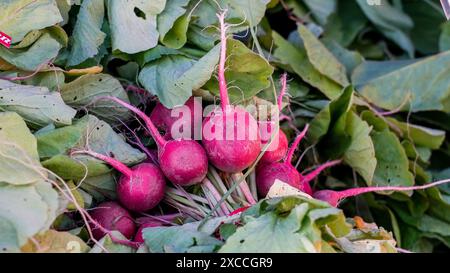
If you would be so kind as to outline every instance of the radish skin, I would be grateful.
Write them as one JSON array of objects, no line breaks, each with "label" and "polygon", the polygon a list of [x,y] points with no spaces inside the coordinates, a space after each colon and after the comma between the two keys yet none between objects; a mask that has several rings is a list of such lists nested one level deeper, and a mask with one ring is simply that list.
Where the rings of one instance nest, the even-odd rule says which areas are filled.
[{"label": "radish skin", "polygon": [[[261,143],[258,125],[257,121],[243,108],[230,106],[230,101],[228,95],[227,85],[225,77],[225,72],[226,50],[227,42],[226,33],[227,27],[224,21],[226,11],[218,16],[220,23],[221,42],[219,66],[218,71],[219,90],[221,102],[221,109],[217,109],[204,119],[202,130],[202,142],[209,159],[213,165],[223,172],[232,173],[241,172],[255,162],[261,150]],[[237,119],[243,120],[242,124],[238,124]],[[232,132],[233,136],[227,135],[227,131]]]},{"label": "radish skin", "polygon": [[187,186],[200,183],[206,176],[208,168],[208,161],[206,153],[202,146],[194,140],[176,139],[178,140],[165,140],[161,135],[149,117],[139,109],[115,97],[109,96],[100,98],[111,100],[132,111],[142,119],[148,128],[158,147],[158,155],[160,167],[164,174],[172,183],[183,186]]},{"label": "radish skin", "polygon": [[112,202],[105,202],[98,205],[90,214],[91,218],[97,223],[90,223],[93,235],[95,239],[99,240],[108,234],[102,229],[97,226],[97,224],[107,230],[111,231],[115,230],[118,231],[128,239],[131,239],[134,235],[136,228],[134,221],[130,214],[122,207],[118,203],[110,201]]}]

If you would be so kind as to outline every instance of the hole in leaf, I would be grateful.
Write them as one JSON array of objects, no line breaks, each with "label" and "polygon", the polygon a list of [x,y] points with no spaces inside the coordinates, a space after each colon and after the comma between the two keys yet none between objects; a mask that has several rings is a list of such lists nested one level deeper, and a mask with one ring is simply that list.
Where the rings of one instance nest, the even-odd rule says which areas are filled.
[{"label": "hole in leaf", "polygon": [[134,10],[134,12],[136,16],[141,18],[145,20],[146,20],[146,16],[144,12],[140,9],[137,7],[135,7]]},{"label": "hole in leaf", "polygon": [[240,241],[241,244],[245,242],[245,240],[243,239],[241,240]]},{"label": "hole in leaf", "polygon": [[73,99],[73,101],[76,101],[77,100],[77,96],[76,95]]}]

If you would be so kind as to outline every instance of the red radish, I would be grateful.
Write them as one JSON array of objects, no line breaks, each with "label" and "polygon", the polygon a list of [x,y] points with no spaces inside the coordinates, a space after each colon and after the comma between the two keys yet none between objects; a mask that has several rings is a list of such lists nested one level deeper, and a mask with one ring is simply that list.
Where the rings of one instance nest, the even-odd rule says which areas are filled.
[{"label": "red radish", "polygon": [[[167,108],[158,102],[150,114],[150,118],[154,125],[160,130],[165,132],[164,138],[167,140],[172,139],[171,131],[172,127],[177,120],[184,118],[183,116],[179,117],[172,117],[171,112],[172,114],[172,109]],[[194,139],[195,121],[195,109],[194,104],[195,106],[195,100],[193,96],[184,104],[189,108],[190,114],[191,127],[191,131],[189,135],[185,135],[183,132],[183,138],[188,139]],[[173,108],[176,109],[177,107]]]},{"label": "red radish", "polygon": [[291,162],[295,150],[303,137],[305,136],[309,127],[307,124],[303,131],[297,136],[283,161],[281,162],[274,162],[266,164],[259,164],[256,170],[256,182],[258,191],[261,196],[266,196],[270,189],[277,179],[286,183],[308,194],[312,195],[312,190],[309,184],[316,177],[325,169],[341,162],[337,160],[329,162],[323,164],[313,171],[304,176],[298,172]]},{"label": "red radish", "polygon": [[144,238],[143,237],[143,229],[150,227],[155,227],[162,226],[162,223],[158,221],[147,221],[140,225],[137,231],[135,236],[134,241],[141,244],[145,242]]},{"label": "red radish", "polygon": [[[279,129],[273,140],[262,157],[259,162],[264,163],[278,162],[284,158],[288,149],[288,141],[286,136],[283,131]],[[268,123],[267,130],[263,130],[264,126],[260,126],[261,141],[264,147],[270,140],[272,136],[273,127],[273,123]],[[279,113],[282,109],[282,99],[285,94],[287,86],[287,75],[286,73],[282,75],[281,80],[282,87],[277,102]]]},{"label": "red radish", "polygon": [[137,212],[145,212],[155,207],[164,197],[165,184],[166,184],[164,175],[156,165],[149,163],[142,163],[135,166],[130,169],[126,165],[119,161],[110,157],[91,151],[76,151],[71,154],[84,153],[106,162],[122,174],[118,182],[116,189],[119,201],[129,210]]},{"label": "red radish", "polygon": [[256,120],[243,108],[230,106],[225,75],[226,47],[226,33],[227,27],[224,21],[225,13],[218,16],[220,22],[221,36],[221,43],[220,58],[218,72],[219,87],[221,103],[221,109],[216,109],[204,120],[202,131],[203,135],[202,142],[208,156],[213,165],[222,171],[230,173],[240,172],[249,167],[257,158],[261,150],[261,143],[258,125]]},{"label": "red radish", "polygon": [[[114,230],[118,231],[128,239],[131,239],[135,233],[136,227],[133,219],[126,209],[125,209],[115,202],[109,201],[111,202],[105,202],[98,205],[97,208],[93,209],[90,215],[94,221],[102,227],[107,230],[113,231]],[[93,235],[95,239],[99,240],[104,237],[106,233],[95,225],[90,223]]]},{"label": "red radish", "polygon": [[337,207],[342,200],[346,198],[355,196],[370,192],[389,191],[403,191],[422,190],[434,187],[443,184],[449,183],[450,179],[446,179],[448,180],[443,180],[428,184],[420,186],[403,187],[399,186],[370,187],[354,188],[341,191],[325,190],[321,190],[314,193],[313,196],[315,198],[327,202],[332,206]]},{"label": "red radish", "polygon": [[108,96],[99,98],[112,100],[135,113],[144,121],[156,143],[158,148],[158,157],[161,169],[166,177],[173,183],[183,186],[187,186],[199,183],[205,178],[208,170],[208,160],[204,149],[200,144],[193,140],[178,139],[176,140],[165,140],[161,135],[149,117],[145,113],[133,106],[115,97]]}]

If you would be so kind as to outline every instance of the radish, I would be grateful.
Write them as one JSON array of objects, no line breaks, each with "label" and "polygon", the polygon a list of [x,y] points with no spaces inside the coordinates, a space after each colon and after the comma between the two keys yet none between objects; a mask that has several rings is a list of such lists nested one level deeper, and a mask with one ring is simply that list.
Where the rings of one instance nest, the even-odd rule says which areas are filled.
[{"label": "radish", "polygon": [[147,221],[140,225],[136,233],[134,240],[134,242],[139,243],[141,244],[145,242],[144,238],[143,237],[143,231],[145,228],[152,227],[157,227],[162,226],[162,223],[158,221]]},{"label": "radish", "polygon": [[205,178],[208,170],[208,160],[205,151],[201,145],[194,140],[185,139],[169,140],[165,140],[161,135],[149,117],[139,109],[115,97],[108,96],[99,98],[101,99],[109,99],[119,104],[135,113],[144,121],[156,143],[158,148],[158,156],[160,168],[166,177],[173,183],[183,186],[187,186],[199,183]]},{"label": "radish", "polygon": [[217,108],[204,119],[202,130],[203,135],[202,142],[210,161],[215,166],[223,172],[234,173],[240,172],[249,167],[257,158],[261,150],[261,143],[258,125],[256,120],[243,108],[230,106],[225,75],[226,47],[226,33],[227,27],[224,21],[226,11],[218,16],[220,23],[221,41],[220,58],[218,71],[219,89],[221,104],[221,109]]},{"label": "radish", "polygon": [[[171,117],[172,110],[167,108],[158,102],[150,114],[150,118],[154,125],[160,130],[165,132],[164,138],[167,140],[172,139],[171,131],[173,126],[179,119],[184,118],[184,116],[178,117]],[[191,129],[190,133],[183,132],[183,138],[188,139],[194,139],[195,126],[195,100],[192,96],[185,104],[188,108],[190,112],[190,124]]]},{"label": "radish", "polygon": [[76,151],[71,154],[84,153],[106,162],[122,174],[117,184],[116,190],[119,201],[129,210],[137,212],[145,212],[155,207],[164,197],[165,184],[166,184],[164,175],[156,165],[149,163],[142,163],[130,168],[121,162],[110,157],[91,151]]},{"label": "radish", "polygon": [[[102,227],[107,230],[113,231],[114,230],[118,231],[128,239],[131,239],[135,233],[136,227],[133,219],[126,209],[125,209],[115,202],[109,201],[111,202],[104,202],[98,205],[90,214],[93,220]],[[107,234],[103,230],[92,223],[90,223],[93,235],[96,240],[99,240]]]},{"label": "radish", "polygon": [[[266,163],[277,162],[283,159],[288,149],[288,141],[286,135],[280,128],[277,133],[274,137],[274,139],[268,147],[266,151],[259,161],[261,163]],[[264,147],[270,140],[272,136],[273,127],[273,123],[269,123],[267,129],[268,130],[263,130],[264,126],[260,126],[261,141]],[[282,99],[285,94],[287,85],[287,77],[286,73],[281,76],[281,82],[282,86],[277,102],[279,112],[281,113],[282,107]]]},{"label": "radish", "polygon": [[370,187],[356,188],[349,189],[341,191],[325,190],[321,190],[314,193],[313,196],[315,198],[327,202],[332,206],[337,207],[342,200],[346,198],[356,196],[362,194],[371,192],[386,191],[401,191],[422,190],[434,187],[442,184],[449,183],[450,179],[446,179],[448,180],[443,180],[428,184],[420,186],[403,187],[399,186]]},{"label": "radish", "polygon": [[297,136],[283,161],[281,162],[274,162],[266,164],[259,164],[256,170],[256,181],[258,192],[261,196],[266,196],[270,189],[277,179],[282,181],[308,194],[312,194],[312,190],[309,183],[325,169],[341,162],[339,160],[328,162],[321,165],[313,171],[304,176],[298,172],[291,162],[292,160],[293,154],[301,140],[305,136],[309,127],[307,124],[303,131]]}]

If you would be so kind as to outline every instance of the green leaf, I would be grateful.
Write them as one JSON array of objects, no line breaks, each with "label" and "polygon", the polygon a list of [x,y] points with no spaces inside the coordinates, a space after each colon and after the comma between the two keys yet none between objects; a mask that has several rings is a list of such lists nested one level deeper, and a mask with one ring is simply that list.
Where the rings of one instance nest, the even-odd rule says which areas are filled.
[{"label": "green leaf", "polygon": [[13,223],[9,220],[0,216],[0,253],[16,253],[20,252],[20,245],[18,241],[18,236],[17,231]]},{"label": "green leaf", "polygon": [[176,106],[183,105],[192,94],[192,90],[200,89],[211,77],[219,58],[219,46],[217,46],[197,61],[180,55],[168,55],[147,64],[142,70],[139,75],[139,81],[145,88],[157,96],[162,104],[168,108],[172,109]]},{"label": "green leaf", "polygon": [[[228,92],[231,102],[241,102],[251,98],[270,85],[269,79],[275,69],[263,58],[249,49],[240,41],[230,39],[227,42],[227,60],[225,65],[227,68],[225,72],[225,77],[228,84]],[[219,94],[218,80],[213,78],[206,84],[206,88],[216,95]]]},{"label": "green leaf", "polygon": [[22,70],[29,71],[33,71],[37,69],[40,65],[53,59],[57,57],[58,53],[63,46],[58,38],[53,36],[49,31],[45,31],[39,38],[35,43],[33,43],[30,47],[21,49],[8,49],[4,47],[0,47],[0,58],[2,58],[11,64]]},{"label": "green leaf", "polygon": [[180,49],[186,42],[187,40],[187,31],[190,19],[190,16],[184,15],[186,12],[186,8],[189,3],[189,0],[167,0],[166,6],[163,12],[158,16],[157,20],[158,26],[158,30],[160,34],[160,39],[161,43],[170,48]]},{"label": "green leaf", "polygon": [[330,102],[326,107],[322,109],[310,123],[310,128],[308,134],[308,139],[313,143],[317,143],[321,139],[333,128],[333,124],[340,120],[345,121],[346,115],[350,109],[352,104],[353,94],[353,87],[346,87],[341,96]]},{"label": "green leaf", "polygon": [[314,67],[308,59],[306,52],[304,49],[296,47],[288,42],[284,38],[274,31],[272,34],[275,46],[277,47],[274,52],[274,57],[280,60],[284,64],[289,65],[296,74],[297,74],[306,82],[317,88],[329,98],[332,99],[338,97],[342,89],[340,85],[322,74],[317,70]]},{"label": "green leaf", "polygon": [[375,156],[375,150],[374,145],[370,136],[371,128],[369,125],[354,113],[350,113],[347,118],[346,131],[351,137],[351,143],[344,155],[344,162],[351,166],[355,171],[361,175],[368,184],[372,184],[371,183],[377,164],[377,160]]},{"label": "green leaf", "polygon": [[319,23],[320,24],[324,25],[326,23],[328,16],[334,12],[336,10],[337,6],[337,0],[320,1],[312,0],[303,0],[304,4],[309,8],[316,19]]},{"label": "green leaf", "polygon": [[39,153],[41,158],[45,160],[42,164],[63,178],[69,180],[79,181],[84,177],[87,170],[87,177],[93,177],[110,172],[110,168],[103,162],[84,155],[77,155],[71,158],[66,155],[69,149],[85,149],[88,142],[89,148],[94,151],[106,155],[114,155],[115,158],[125,164],[132,165],[139,163],[145,159],[145,155],[132,147],[105,122],[91,115],[84,117],[71,126],[61,128],[51,131],[41,133],[37,135]]},{"label": "green leaf", "polygon": [[115,78],[108,74],[88,74],[80,77],[69,83],[64,85],[61,90],[61,95],[64,101],[70,106],[76,109],[87,109],[97,116],[105,120],[113,123],[117,123],[117,119],[126,120],[131,117],[130,111],[125,108],[120,106],[116,103],[106,100],[95,101],[96,98],[104,96],[114,96],[128,103],[129,103],[128,95],[126,93],[120,82]]},{"label": "green leaf", "polygon": [[[50,183],[41,181],[27,186],[16,186],[0,183],[0,220],[6,219],[8,222],[13,224],[17,233],[17,241],[19,247],[26,243],[29,237],[48,229],[56,216],[56,211],[58,207],[58,196],[55,190],[52,189]],[[0,242],[12,240],[7,233],[0,233]],[[0,224],[1,227],[5,224]]]},{"label": "green leaf", "polygon": [[442,31],[439,38],[439,49],[441,52],[445,51],[450,50],[450,22],[446,22],[446,23],[442,25]]},{"label": "green leaf", "polygon": [[27,127],[23,119],[16,113],[10,112],[0,113],[0,138],[5,141],[17,144],[21,149],[23,149],[30,158],[38,160],[39,158],[37,150],[37,145],[35,137],[31,133]]},{"label": "green leaf", "polygon": [[446,112],[450,112],[450,100],[449,77],[445,76],[450,63],[450,52],[446,52],[422,59],[407,62],[403,61],[393,62],[372,62],[364,63],[354,71],[353,81],[356,85],[356,89],[371,102],[380,107],[390,110],[396,109],[403,104],[406,98],[410,97],[410,102],[405,105],[402,110],[410,110],[414,112],[420,111],[437,110]]},{"label": "green leaf", "polygon": [[446,135],[445,131],[434,129],[429,128],[422,126],[401,122],[393,118],[387,118],[388,121],[392,123],[399,128],[402,132],[404,138],[412,140],[415,144],[435,150],[440,148],[444,140]]},{"label": "green leaf", "polygon": [[67,63],[68,66],[75,66],[98,54],[100,45],[102,44],[106,36],[101,30],[105,13],[104,8],[104,0],[85,0],[81,4],[77,19],[72,35],[72,48],[69,55]]},{"label": "green leaf", "polygon": [[350,84],[347,78],[346,69],[326,47],[303,25],[300,25],[298,30],[303,41],[309,60],[318,71],[329,78],[340,84],[341,86],[345,87]]},{"label": "green leaf", "polygon": [[351,76],[353,72],[364,60],[363,56],[357,51],[351,51],[344,48],[336,42],[332,40],[323,40],[324,43],[328,49],[338,60],[343,65],[344,65],[348,77],[352,77]]},{"label": "green leaf", "polygon": [[[88,252],[91,253],[105,253],[105,248],[107,252],[108,253],[135,253],[136,250],[129,246],[128,246],[121,244],[114,243],[110,235],[106,235],[99,241],[100,245],[104,248],[99,247],[101,246],[96,245]],[[122,240],[127,240],[120,232],[116,231],[112,231],[112,236],[117,239]]]},{"label": "green leaf", "polygon": [[241,15],[241,18],[244,18],[250,27],[256,27],[261,20],[264,16],[266,11],[266,6],[271,0],[249,0],[245,1],[237,0],[226,0],[229,4],[237,13]]},{"label": "green leaf", "polygon": [[381,0],[381,5],[371,5],[365,0],[357,0],[357,2],[370,21],[388,38],[394,42],[408,53],[410,57],[414,57],[414,46],[409,36],[409,32],[413,29],[414,24],[410,17],[401,10],[397,9],[386,0]]},{"label": "green leaf", "polygon": [[49,0],[18,0],[14,1],[2,1],[0,4],[0,30],[12,37],[12,44],[22,40],[28,32],[38,29],[42,29],[57,24],[63,20],[57,6],[55,1]]},{"label": "green leaf", "polygon": [[438,43],[441,30],[439,26],[445,22],[445,17],[437,2],[438,1],[411,1],[411,2],[403,6],[406,13],[410,16],[414,23],[414,26],[411,32],[411,38],[417,50],[424,54],[432,54],[438,52]]},{"label": "green leaf", "polygon": [[34,127],[43,127],[51,123],[53,123],[59,126],[64,125],[70,125],[76,113],[76,111],[65,104],[58,92],[51,92],[45,87],[38,87],[26,85],[21,85],[0,79],[0,110],[5,111],[13,111],[17,113],[29,124]]},{"label": "green leaf", "polygon": [[279,217],[275,212],[268,212],[257,218],[250,220],[243,226],[238,228],[235,233],[231,236],[219,250],[220,253],[313,253],[318,252],[313,242],[306,236],[300,233],[301,224],[305,218],[309,208],[308,204],[304,203],[293,208],[287,217],[283,218]]},{"label": "green leaf", "polygon": [[329,17],[325,26],[324,36],[333,40],[345,47],[349,46],[354,40],[360,31],[362,31],[364,27],[368,21],[364,14],[355,1],[342,0],[338,0],[337,12],[334,13]]},{"label": "green leaf", "polygon": [[51,91],[59,91],[63,85],[65,81],[65,76],[63,72],[59,71],[53,71],[49,72],[42,72],[35,75],[34,77],[26,79],[23,84],[30,85],[46,87]]},{"label": "green leaf", "polygon": [[375,154],[377,161],[377,165],[372,184],[375,186],[410,186],[414,185],[414,176],[409,170],[409,162],[406,154],[399,140],[395,134],[386,129],[379,132],[374,131],[371,135],[375,148]]},{"label": "green leaf", "polygon": [[210,252],[214,252],[212,251],[223,243],[216,239],[209,234],[192,228],[190,226],[182,225],[184,226],[160,227],[145,228],[143,231],[143,236],[147,246],[152,253],[181,253]]},{"label": "green leaf", "polygon": [[156,46],[158,42],[159,34],[157,30],[157,15],[163,11],[166,4],[166,0],[142,1],[138,0],[120,1],[108,0],[107,4],[108,10],[108,16],[110,24],[113,51],[119,50],[119,51],[131,54],[147,50]]}]

